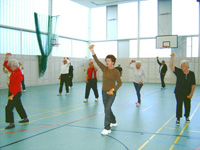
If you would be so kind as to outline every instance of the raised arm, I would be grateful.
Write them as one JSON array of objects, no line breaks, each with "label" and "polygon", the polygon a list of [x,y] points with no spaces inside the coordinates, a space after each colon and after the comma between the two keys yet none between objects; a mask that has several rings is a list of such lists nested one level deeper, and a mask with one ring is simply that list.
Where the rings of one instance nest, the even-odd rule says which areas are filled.
[{"label": "raised arm", "polygon": [[4,65],[8,71],[12,72],[11,68],[9,68],[11,67],[6,64],[8,64],[8,60],[11,55],[11,53],[7,53],[4,61]]},{"label": "raised arm", "polygon": [[175,53],[173,53],[169,56],[171,56],[170,63],[170,67],[173,72],[175,71],[174,63],[174,59]]},{"label": "raised arm", "polygon": [[132,69],[133,69],[135,68],[130,66],[131,64],[137,62],[134,60],[130,60],[132,61],[128,64],[127,68]]},{"label": "raised arm", "polygon": [[95,61],[97,64],[101,69],[102,71],[107,67],[101,62],[100,62],[96,55],[94,51],[94,45],[91,45],[89,48]]},{"label": "raised arm", "polygon": [[157,58],[157,63],[160,65],[162,65],[159,60],[159,57],[155,57]]}]

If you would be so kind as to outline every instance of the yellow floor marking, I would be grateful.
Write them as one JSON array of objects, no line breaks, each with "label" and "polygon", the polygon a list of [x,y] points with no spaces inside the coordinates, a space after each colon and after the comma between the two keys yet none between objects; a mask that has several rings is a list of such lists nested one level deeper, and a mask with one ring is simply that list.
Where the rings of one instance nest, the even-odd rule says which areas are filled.
[{"label": "yellow floor marking", "polygon": [[150,139],[146,141],[138,150],[140,150],[144,148],[150,141],[151,140],[155,137],[157,133],[159,133],[171,120],[175,117],[175,113],[161,128],[157,130],[155,134],[154,134],[149,138]]},{"label": "yellow floor marking", "polygon": [[[170,148],[170,150],[174,150],[172,149],[176,146],[174,145],[179,141],[180,137],[183,133],[187,127],[189,123],[186,123],[186,124],[179,134],[179,135],[174,142],[174,143]],[[190,119],[192,119],[194,115],[200,106],[200,102],[199,104],[194,111]]]}]

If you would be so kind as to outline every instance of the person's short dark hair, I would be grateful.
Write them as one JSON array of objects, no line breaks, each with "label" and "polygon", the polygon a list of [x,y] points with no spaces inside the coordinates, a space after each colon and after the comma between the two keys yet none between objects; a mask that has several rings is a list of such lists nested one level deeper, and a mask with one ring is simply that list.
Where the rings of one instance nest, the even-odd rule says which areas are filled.
[{"label": "person's short dark hair", "polygon": [[105,59],[106,61],[107,58],[111,59],[112,63],[113,61],[115,65],[116,60],[116,57],[113,55],[107,55]]},{"label": "person's short dark hair", "polygon": [[166,63],[164,62],[166,61],[162,60],[163,63]]}]

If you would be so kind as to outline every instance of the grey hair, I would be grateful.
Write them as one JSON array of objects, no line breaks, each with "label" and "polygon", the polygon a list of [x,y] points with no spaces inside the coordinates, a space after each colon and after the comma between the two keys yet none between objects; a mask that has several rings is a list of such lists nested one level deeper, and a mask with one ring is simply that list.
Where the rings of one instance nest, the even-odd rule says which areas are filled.
[{"label": "grey hair", "polygon": [[19,68],[19,64],[17,60],[15,59],[11,59],[10,61],[9,59],[8,66],[13,67]]},{"label": "grey hair", "polygon": [[187,60],[182,60],[180,63],[180,65],[185,64],[189,69],[189,61]]},{"label": "grey hair", "polygon": [[135,64],[139,64],[141,67],[142,62],[139,60],[135,62],[137,63]]}]

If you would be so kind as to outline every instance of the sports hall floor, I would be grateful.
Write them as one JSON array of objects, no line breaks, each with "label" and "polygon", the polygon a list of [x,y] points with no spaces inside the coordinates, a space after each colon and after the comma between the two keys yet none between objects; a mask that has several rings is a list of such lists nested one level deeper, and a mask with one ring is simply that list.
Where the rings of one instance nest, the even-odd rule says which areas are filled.
[{"label": "sports hall floor", "polygon": [[22,101],[30,121],[28,124],[19,124],[18,122],[20,119],[15,110],[15,128],[9,130],[5,130],[4,127],[9,125],[5,123],[5,106],[7,102],[7,90],[0,90],[0,150],[135,150],[139,149],[150,150],[166,150],[170,149],[179,150],[200,150],[200,86],[196,86],[196,89],[192,101],[191,113],[190,118],[191,119],[190,123],[186,123],[184,116],[181,120],[181,125],[176,127],[175,120],[176,122],[175,114],[176,102],[173,92],[175,85],[168,85],[165,90],[160,90],[160,84],[144,84],[142,91],[142,103],[140,107],[135,107],[136,97],[133,85],[132,83],[123,83],[122,87],[119,90],[112,108],[117,120],[118,126],[113,128],[111,134],[107,136],[102,136],[101,132],[103,128],[104,118],[103,106],[101,92],[102,83],[98,82],[99,96],[100,94],[99,102],[95,102],[93,91],[91,91],[89,101],[87,104],[83,103],[85,90],[85,82],[76,82],[70,92],[70,94],[66,97],[63,92],[62,96],[57,96],[59,85],[57,84],[32,87],[27,87],[27,91],[22,96]]}]

